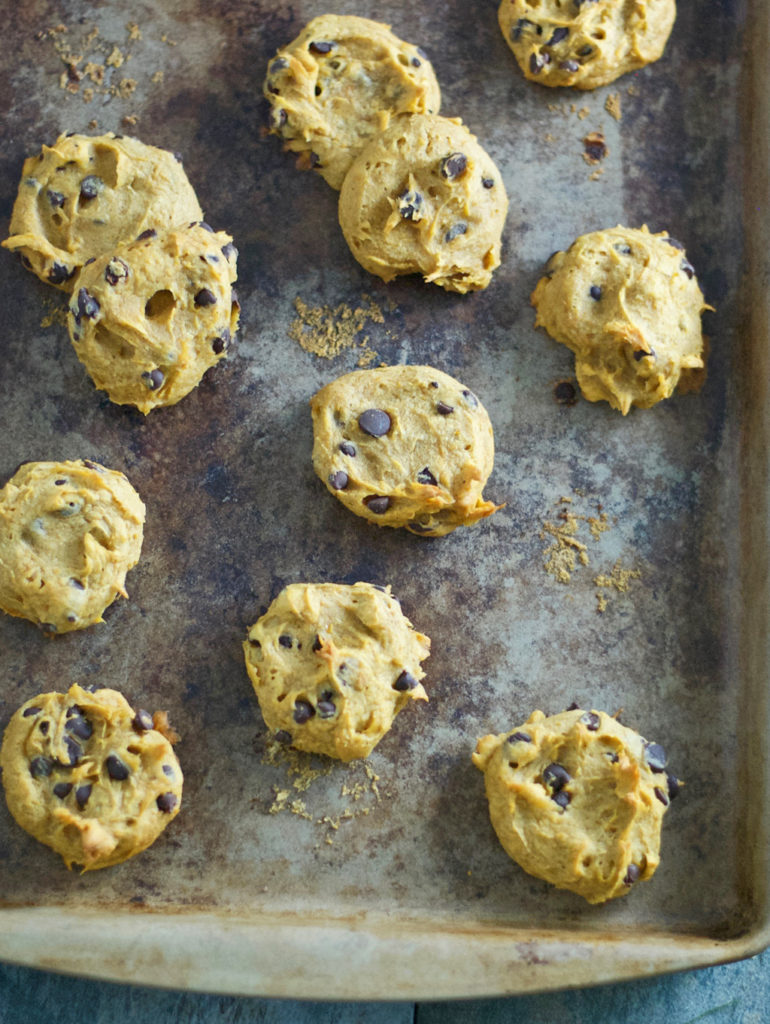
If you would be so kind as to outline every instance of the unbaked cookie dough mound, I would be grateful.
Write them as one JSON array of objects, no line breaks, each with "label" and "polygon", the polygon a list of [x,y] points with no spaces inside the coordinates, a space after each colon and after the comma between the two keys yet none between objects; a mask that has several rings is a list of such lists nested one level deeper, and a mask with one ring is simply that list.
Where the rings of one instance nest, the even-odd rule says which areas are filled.
[{"label": "unbaked cookie dough mound", "polygon": [[270,60],[263,91],[271,106],[270,131],[283,138],[287,149],[306,155],[307,166],[318,171],[333,188],[339,189],[354,158],[372,137],[386,128],[392,116],[402,113],[437,113],[440,106],[440,90],[431,64],[423,50],[396,37],[385,24],[354,16],[323,15],[312,20],[297,38]]},{"label": "unbaked cookie dough mound", "polygon": [[147,230],[136,240],[88,263],[80,273],[69,305],[68,328],[76,352],[97,388],[105,390],[114,403],[134,405],[145,414],[155,407],[173,405],[195,388],[208,368],[224,358],[238,322],[239,306],[231,285],[235,282],[237,253],[228,234],[214,231],[204,223],[194,222],[186,226],[163,231]]},{"label": "unbaked cookie dough mound", "polygon": [[502,735],[487,735],[479,740],[472,761],[484,773],[491,822],[504,849],[525,871],[556,886],[579,894],[593,904],[627,894],[634,883],[651,878],[658,865],[663,814],[682,783],[666,770],[667,758],[660,744],[650,743],[603,712],[572,709],[548,718],[536,710],[524,725]]},{"label": "unbaked cookie dough mound", "polygon": [[23,464],[0,491],[0,609],[12,615],[29,619],[48,634],[67,633],[102,621],[102,612],[120,595],[126,598],[125,581],[127,572],[139,561],[146,507],[124,475],[87,460],[66,462],[32,462]]},{"label": "unbaked cookie dough mound", "polygon": [[633,405],[645,409],[671,396],[679,384],[692,390],[703,370],[705,355],[700,316],[709,307],[704,301],[695,273],[685,254],[683,245],[665,232],[651,234],[645,226],[637,230],[620,226],[580,236],[565,252],[556,252],[548,262],[546,274],[538,283],[530,299],[537,310],[535,325],[544,327],[553,338],[569,347],[576,355],[576,375],[584,396],[591,401],[605,400],[625,415]]},{"label": "unbaked cookie dough mound", "polygon": [[61,855],[68,868],[92,870],[118,864],[150,846],[180,810],[183,776],[171,744],[179,738],[169,729],[164,711],[153,716],[145,710],[134,710],[117,690],[103,688],[92,692],[74,684],[67,693],[45,693],[27,701],[13,716],[4,734],[0,763],[8,808],[18,824],[35,838]]},{"label": "unbaked cookie dough mound", "polygon": [[1,244],[19,254],[23,263],[43,281],[70,292],[75,274],[86,261],[133,239],[149,228],[160,229],[194,220],[201,220],[203,215],[196,196],[179,161],[173,154],[133,139],[111,133],[97,138],[74,134],[60,136],[52,147],[43,146],[40,154],[26,159],[10,223],[10,237]]},{"label": "unbaked cookie dough mound", "polygon": [[473,392],[447,374],[427,366],[398,366],[350,372],[325,386],[310,400],[314,429],[313,465],[317,474],[330,490],[350,511],[381,526],[402,527],[417,535],[443,536],[461,525],[472,525],[501,508],[483,498],[482,490],[493,468],[494,451],[493,431],[487,412]]},{"label": "unbaked cookie dough mound", "polygon": [[675,0],[502,0],[498,13],[500,28],[526,78],[548,86],[569,86],[583,90],[590,90],[613,81],[621,75],[655,61],[661,57],[673,25],[676,13]]},{"label": "unbaked cookie dough mound", "polygon": [[420,680],[425,676],[419,664],[429,655],[430,639],[415,631],[389,590],[365,583],[350,585],[297,583],[285,588],[250,630],[244,646],[246,665],[266,724],[277,740],[300,750],[324,754],[345,761],[368,756],[390,728],[396,715],[411,701],[428,699]]},{"label": "unbaked cookie dough mound", "polygon": [[400,275],[421,273],[426,281],[460,293],[487,288],[500,261],[501,237],[508,206],[504,184],[496,165],[460,121],[437,116],[415,114],[397,118],[361,152],[351,167],[340,192],[339,217],[343,234],[355,258],[367,270],[388,282]]}]

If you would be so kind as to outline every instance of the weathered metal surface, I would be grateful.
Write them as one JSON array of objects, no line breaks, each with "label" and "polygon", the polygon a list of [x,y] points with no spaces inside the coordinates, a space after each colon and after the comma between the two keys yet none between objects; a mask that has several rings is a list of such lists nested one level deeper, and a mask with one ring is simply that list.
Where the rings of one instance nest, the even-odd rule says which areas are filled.
[{"label": "weathered metal surface", "polygon": [[[117,130],[181,153],[209,223],[235,235],[243,324],[232,355],[178,406],[148,415],[111,405],[87,380],[61,324],[40,325],[61,298],[2,253],[0,305],[4,312],[0,478],[26,459],[92,458],[126,472],[149,508],[143,557],[127,581],[131,599],[113,608],[103,626],[48,642],[24,621],[0,618],[0,719],[36,692],[78,682],[116,686],[139,706],[166,708],[183,738],[178,751],[186,776],[183,811],[152,849],[116,869],[75,877],[0,812],[0,899],[20,933],[16,949],[6,923],[1,956],[127,979],[138,963],[153,982],[268,993],[367,998],[360,982],[340,983],[348,956],[361,969],[383,949],[392,974],[369,980],[369,996],[399,997],[523,990],[643,973],[740,955],[761,940],[767,791],[755,786],[748,757],[764,756],[761,657],[741,630],[744,602],[765,607],[764,580],[746,587],[745,530],[763,533],[764,501],[747,498],[748,463],[764,491],[763,433],[740,434],[746,381],[756,408],[766,383],[752,379],[743,322],[741,278],[756,257],[743,232],[742,189],[749,189],[740,114],[745,105],[744,44],[767,34],[759,3],[750,22],[742,0],[683,4],[663,60],[592,95],[550,90],[525,82],[497,28],[495,3],[417,5],[361,0],[355,13],[384,20],[430,53],[443,90],[443,114],[462,117],[500,166],[511,200],[502,264],[487,292],[460,297],[408,278],[386,286],[353,262],[336,223],[336,194],[261,134],[263,68],[277,47],[334,4],[249,2],[55,3],[31,0],[5,28],[0,213],[6,225],[24,157],[66,130]],[[310,305],[358,304],[364,292],[386,311],[365,331],[382,361],[430,363],[460,378],[484,400],[496,431],[497,461],[486,494],[508,506],[478,527],[432,541],[377,528],[348,514],[312,474],[309,398],[323,383],[355,367],[360,349],[326,362],[304,351],[288,335],[297,295]],[[613,712],[665,747],[686,788],[665,818],[662,865],[652,882],[605,907],[592,908],[525,875],[507,859],[489,826],[481,776],[469,762],[477,736],[518,724],[536,707],[555,712],[572,702]],[[304,792],[293,791],[287,766],[264,763],[264,731],[239,650],[247,628],[285,583],[304,579],[390,583],[416,627],[434,640],[426,681],[431,704],[404,712],[370,760],[380,797],[361,766],[333,766]],[[618,223],[667,230],[685,243],[709,303],[710,369],[705,390],[623,418],[604,404],[557,404],[553,386],[572,375],[571,354],[535,329],[528,297],[549,254],[579,234]],[[543,528],[563,495],[576,515],[607,514],[611,529],[594,539],[580,521],[591,562],[563,585],[545,572]],[[95,25],[106,49],[132,55],[110,78],[137,82],[128,98],[60,89],[62,38],[76,54]],[[112,956],[99,967],[100,950],[51,928],[61,912],[18,914],[23,907],[62,908],[81,921],[133,912],[118,947],[136,949],[139,910],[148,944],[139,961]],[[384,925],[418,921],[415,963],[433,946],[445,972],[429,978],[399,962]],[[599,614],[594,577],[618,563],[642,573]],[[272,928],[285,959],[252,977],[222,937],[240,935],[256,961],[269,949]],[[597,181],[581,156],[584,136],[602,130],[610,148]],[[268,813],[278,791],[288,789],[309,814]],[[746,858],[748,814],[759,815],[759,855]],[[294,927],[304,991],[293,990],[292,931]],[[609,93],[621,93],[621,122],[603,109]],[[363,936],[360,944],[333,940],[348,928]],[[184,940],[177,914],[195,908]]]}]

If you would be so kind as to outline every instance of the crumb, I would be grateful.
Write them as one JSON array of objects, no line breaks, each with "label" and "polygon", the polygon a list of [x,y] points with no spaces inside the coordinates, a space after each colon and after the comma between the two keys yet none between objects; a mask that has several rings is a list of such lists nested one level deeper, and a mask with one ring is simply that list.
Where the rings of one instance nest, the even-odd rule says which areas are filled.
[{"label": "crumb", "polygon": [[634,84],[632,84],[628,86],[627,90],[626,90],[628,95],[632,96],[636,95],[638,90]]},{"label": "crumb", "polygon": [[589,180],[594,181],[598,181],[604,173],[605,169],[603,167],[599,167],[594,170],[589,176]]},{"label": "crumb", "polygon": [[598,588],[596,594],[598,612],[603,613],[608,605],[608,595],[601,590],[610,591],[614,590],[619,593],[626,593],[630,588],[630,580],[641,578],[641,571],[637,569],[630,569],[622,568],[620,560],[617,560],[609,574],[599,574],[594,579],[594,585]]},{"label": "crumb", "polygon": [[142,39],[142,33],[137,24],[133,22],[128,22],[125,27],[129,35],[129,40],[133,41]]},{"label": "crumb", "polygon": [[90,78],[95,85],[102,85],[104,81],[105,65],[93,62],[94,61],[88,61],[84,67],[84,74]]},{"label": "crumb", "polygon": [[139,118],[137,114],[125,115],[121,120],[121,123],[124,127],[129,128],[133,128],[138,122]]},{"label": "crumb", "polygon": [[84,103],[89,103],[93,100],[94,96],[94,90],[92,87],[88,87],[83,90],[82,97]]},{"label": "crumb", "polygon": [[176,46],[177,42],[170,39],[168,37],[165,33],[161,37],[161,42],[162,42],[169,46]]},{"label": "crumb", "polygon": [[137,87],[137,82],[133,79],[128,79],[121,79],[121,80],[117,88],[117,94],[123,99],[129,99]]},{"label": "crumb", "polygon": [[166,711],[158,710],[153,715],[153,728],[160,733],[173,745],[180,741],[180,736],[170,725],[168,714]]},{"label": "crumb", "polygon": [[604,108],[610,116],[614,118],[617,121],[621,121],[622,116],[621,107],[621,96],[619,92],[617,93],[610,93],[605,100]]},{"label": "crumb", "polygon": [[88,127],[90,130],[94,130],[98,128],[98,121],[95,119],[91,119],[88,123]]},{"label": "crumb", "polygon": [[125,60],[124,55],[117,45],[115,45],[106,60],[106,65],[111,67],[120,68],[123,64]]},{"label": "crumb", "polygon": [[359,336],[368,322],[384,324],[384,313],[370,296],[363,294],[360,306],[354,309],[347,303],[342,303],[335,307],[326,306],[310,307],[298,295],[294,303],[297,315],[289,327],[289,337],[296,341],[306,351],[325,359],[332,359],[346,349],[357,346],[368,350],[360,355],[359,365],[369,365],[379,357],[375,351],[368,348],[368,337],[359,341]]},{"label": "crumb", "polygon": [[590,112],[588,107],[582,107],[577,111],[577,115],[580,120],[584,120],[588,116]]},{"label": "crumb", "polygon": [[164,79],[164,72],[161,70],[157,70],[151,77],[151,82],[154,84],[161,84]]}]

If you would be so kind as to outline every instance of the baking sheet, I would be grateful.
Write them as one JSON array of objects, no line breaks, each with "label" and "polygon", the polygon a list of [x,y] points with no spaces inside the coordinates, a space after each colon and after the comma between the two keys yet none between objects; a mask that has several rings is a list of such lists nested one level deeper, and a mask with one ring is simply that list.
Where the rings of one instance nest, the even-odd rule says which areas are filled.
[{"label": "baking sheet", "polygon": [[[143,416],[96,393],[75,357],[58,313],[64,301],[4,253],[0,290],[6,325],[0,410],[0,477],[27,459],[91,458],[127,473],[149,508],[142,560],[126,581],[131,599],[111,609],[103,626],[47,642],[24,620],[0,619],[1,722],[25,699],[75,681],[116,686],[137,706],[167,708],[183,739],[177,750],[186,775],[183,812],[149,851],[116,869],[75,877],[0,811],[0,956],[32,965],[154,984],[318,998],[428,998],[566,986],[703,964],[743,955],[767,944],[767,649],[766,494],[767,190],[767,11],[738,2],[682,4],[664,59],[593,94],[550,90],[525,82],[497,28],[495,3],[435,5],[235,2],[32,3],[7,28],[0,89],[6,106],[0,162],[3,223],[7,223],[23,159],[63,131],[121,131],[181,153],[209,223],[235,235],[243,324],[233,351],[179,406]],[[497,162],[511,199],[502,264],[487,292],[458,297],[407,278],[385,286],[354,263],[336,225],[336,194],[259,131],[266,112],[260,88],[266,60],[313,16],[329,11],[375,17],[429,52],[442,88],[442,114],[462,117]],[[613,712],[665,747],[686,788],[665,818],[661,869],[628,898],[596,908],[527,876],[507,859],[489,825],[481,778],[468,759],[478,736],[520,724],[535,707],[556,712],[572,702]],[[404,712],[364,767],[311,763],[312,775],[272,761],[239,650],[247,628],[285,583],[304,579],[390,583],[416,627],[434,640],[426,682],[431,704]],[[312,474],[309,397],[372,350],[377,361],[430,363],[454,375],[481,396],[494,424],[498,457],[486,494],[507,508],[479,526],[435,541],[379,529],[347,513]],[[553,387],[573,374],[571,354],[534,329],[528,297],[549,254],[582,233],[618,223],[667,231],[683,241],[714,314],[704,320],[712,348],[705,390],[623,418],[604,404],[558,404]],[[297,296],[311,307],[366,306],[364,295],[383,312],[357,336],[362,344],[329,362],[305,351],[290,336]],[[590,561],[562,584],[544,569],[560,509],[572,512]],[[68,50],[106,66],[105,82],[60,80]],[[584,136],[601,129],[609,150],[598,169],[582,160]],[[626,591],[594,582],[616,568],[634,571]],[[620,95],[620,122],[604,109],[609,94]],[[592,535],[590,517],[610,528]]]}]

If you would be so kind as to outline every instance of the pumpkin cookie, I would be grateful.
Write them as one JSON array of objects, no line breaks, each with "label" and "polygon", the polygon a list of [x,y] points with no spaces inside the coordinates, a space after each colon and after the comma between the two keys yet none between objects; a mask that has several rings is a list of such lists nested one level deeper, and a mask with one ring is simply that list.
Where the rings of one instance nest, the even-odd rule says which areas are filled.
[{"label": "pumpkin cookie", "polygon": [[583,90],[590,90],[613,81],[621,75],[655,61],[661,57],[673,25],[676,13],[675,0],[635,0],[621,3],[616,0],[502,0],[498,13],[500,28],[526,78],[548,86],[569,86]]},{"label": "pumpkin cookie", "polygon": [[271,132],[283,138],[287,149],[306,155],[307,166],[317,170],[333,188],[339,189],[354,158],[374,135],[386,128],[393,115],[408,112],[439,112],[441,93],[430,62],[422,49],[399,40],[387,25],[356,16],[323,15],[312,20],[294,41],[281,49],[269,63],[263,91],[271,106],[269,123]]},{"label": "pumpkin cookie", "polygon": [[27,701],[13,716],[5,732],[0,758],[7,805],[18,824],[35,838],[60,854],[68,867],[92,870],[117,864],[149,847],[180,810],[183,776],[171,744],[178,738],[167,727],[165,712],[134,711],[120,692],[105,688],[91,692],[74,684],[67,693],[46,693]]},{"label": "pumpkin cookie", "polygon": [[572,709],[548,718],[536,710],[522,726],[502,735],[487,735],[479,740],[472,761],[484,774],[492,826],[508,855],[530,874],[582,896],[593,904],[626,894],[635,882],[650,879],[658,866],[662,817],[681,784],[666,768],[667,758],[661,745],[649,742],[605,713]]},{"label": "pumpkin cookie", "polygon": [[131,241],[148,228],[159,229],[203,218],[198,201],[179,160],[171,153],[113,133],[96,138],[72,134],[60,136],[52,147],[43,146],[40,154],[26,160],[10,223],[10,236],[1,245],[20,254],[23,264],[45,282],[70,292],[76,271],[89,259],[110,251],[123,242]]},{"label": "pumpkin cookie", "polygon": [[355,258],[365,269],[387,281],[401,275],[420,273],[427,281],[460,293],[487,288],[500,261],[501,237],[508,206],[507,195],[498,169],[470,132],[458,120],[417,114],[398,117],[359,154],[342,185],[339,204],[339,217],[343,234]]},{"label": "pumpkin cookie", "polygon": [[118,595],[127,597],[124,586],[126,574],[138,561],[142,543],[145,506],[125,476],[88,460],[73,462],[24,463],[0,491],[0,609],[10,614],[31,620],[47,634],[63,633],[83,628],[102,621],[102,614]]},{"label": "pumpkin cookie", "polygon": [[483,499],[482,490],[493,468],[494,446],[492,427],[487,412],[474,394],[451,376],[427,366],[400,366],[350,372],[327,385],[310,400],[314,427],[313,463],[316,472],[331,492],[351,511],[382,526],[403,527],[415,534],[441,536],[461,525],[472,525],[501,507]]},{"label": "pumpkin cookie", "polygon": [[413,629],[390,590],[365,583],[350,585],[297,583],[285,588],[250,630],[244,646],[246,665],[266,723],[279,741],[305,751],[325,754],[345,761],[368,756],[390,728],[397,713],[413,700],[427,700],[420,663],[429,656],[430,640]]},{"label": "pumpkin cookie", "polygon": [[652,235],[645,226],[638,230],[618,227],[581,236],[564,252],[556,252],[548,262],[546,274],[538,283],[530,299],[537,310],[536,326],[543,326],[553,338],[569,347],[576,355],[576,375],[584,396],[591,401],[605,400],[625,415],[633,405],[645,409],[672,395],[677,386],[693,388],[704,367],[704,346],[700,318],[706,306],[691,263],[687,260],[683,245],[665,232]]},{"label": "pumpkin cookie", "polygon": [[157,406],[175,404],[197,386],[206,370],[224,357],[238,322],[239,305],[231,287],[236,278],[237,253],[228,234],[213,231],[207,224],[195,223],[161,232],[150,229],[129,245],[121,246],[87,264],[79,275],[70,304],[68,326],[74,348],[97,388],[104,389],[114,403],[134,405],[145,414]]}]

